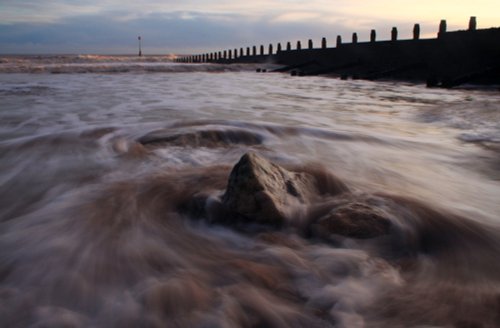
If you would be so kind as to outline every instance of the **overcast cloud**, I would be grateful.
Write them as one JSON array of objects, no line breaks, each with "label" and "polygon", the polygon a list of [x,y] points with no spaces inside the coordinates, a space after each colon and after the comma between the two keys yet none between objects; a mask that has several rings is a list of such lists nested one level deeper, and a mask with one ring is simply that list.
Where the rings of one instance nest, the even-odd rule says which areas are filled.
[{"label": "overcast cloud", "polygon": [[476,0],[473,4],[461,5],[459,1],[442,0],[438,1],[394,1],[328,0],[267,0],[239,1],[217,0],[213,1],[191,0],[178,1],[160,0],[137,1],[127,0],[0,0],[0,53],[134,53],[137,49],[137,35],[143,36],[144,53],[195,53],[281,42],[312,39],[318,42],[323,36],[333,41],[338,34],[348,41],[352,32],[358,32],[361,41],[366,40],[370,29],[376,28],[380,38],[388,38],[392,26],[398,26],[401,38],[409,38],[413,23],[421,23],[423,36],[434,36],[441,18],[447,18],[449,29],[465,28],[470,15],[478,16],[479,27],[500,26],[500,0]]}]

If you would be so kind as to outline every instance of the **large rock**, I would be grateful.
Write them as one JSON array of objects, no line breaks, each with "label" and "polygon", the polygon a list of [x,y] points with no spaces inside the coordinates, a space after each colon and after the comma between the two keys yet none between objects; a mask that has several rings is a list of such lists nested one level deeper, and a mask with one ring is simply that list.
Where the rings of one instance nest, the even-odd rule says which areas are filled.
[{"label": "large rock", "polygon": [[310,200],[317,195],[316,181],[312,175],[305,173],[292,172],[270,162],[254,153],[250,152],[244,155],[234,167],[230,175],[226,192],[223,197],[223,203],[231,212],[235,213],[246,221],[268,224],[279,226],[283,225],[287,220],[291,219],[301,206],[309,204]]}]

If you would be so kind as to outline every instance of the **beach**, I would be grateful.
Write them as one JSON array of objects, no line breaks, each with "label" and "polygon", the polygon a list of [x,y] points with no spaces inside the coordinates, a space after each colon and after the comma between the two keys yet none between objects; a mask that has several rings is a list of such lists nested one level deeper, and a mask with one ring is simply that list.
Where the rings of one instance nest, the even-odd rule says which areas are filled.
[{"label": "beach", "polygon": [[[267,65],[180,64],[161,56],[5,56],[0,58],[0,319],[4,327],[383,327],[498,327],[500,323],[500,128],[500,94],[497,87],[479,88],[466,85],[459,89],[430,89],[421,84],[381,81],[342,80],[318,76],[294,77],[287,74],[254,72]],[[277,215],[233,205],[228,190],[232,173],[243,158],[263,167],[277,167],[286,184],[297,183],[281,201],[283,210]],[[336,230],[324,221],[341,213],[367,221],[366,233]],[[381,231],[372,232],[381,221]]]}]

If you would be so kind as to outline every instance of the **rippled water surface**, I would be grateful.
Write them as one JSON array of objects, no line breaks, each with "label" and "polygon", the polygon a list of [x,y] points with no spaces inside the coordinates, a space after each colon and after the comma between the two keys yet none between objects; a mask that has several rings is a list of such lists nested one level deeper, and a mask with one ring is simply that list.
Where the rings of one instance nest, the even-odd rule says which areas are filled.
[{"label": "rippled water surface", "polygon": [[[500,323],[500,95],[498,90],[463,89],[459,90],[428,89],[423,86],[390,82],[344,81],[321,77],[296,77],[275,73],[254,73],[255,66],[177,65],[160,59],[144,63],[110,58],[30,59],[8,57],[0,60],[0,289],[0,325],[8,327],[239,327],[499,327]],[[321,239],[292,224],[278,229],[247,230],[212,223],[203,216],[192,216],[189,208],[200,195],[210,195],[206,202],[217,201],[224,192],[232,166],[250,150],[281,166],[305,172],[318,171],[340,178],[356,196],[373,198],[397,228],[390,237]],[[313,214],[316,203],[305,211]]]}]

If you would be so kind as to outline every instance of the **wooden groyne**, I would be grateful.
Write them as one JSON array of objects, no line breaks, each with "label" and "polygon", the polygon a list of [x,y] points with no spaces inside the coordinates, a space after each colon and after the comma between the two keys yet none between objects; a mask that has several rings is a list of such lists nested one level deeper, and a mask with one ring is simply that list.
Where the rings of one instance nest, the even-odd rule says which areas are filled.
[{"label": "wooden groyne", "polygon": [[293,75],[327,75],[338,76],[344,79],[350,78],[371,79],[389,79],[426,82],[428,86],[452,87],[466,83],[500,84],[500,28],[477,29],[476,17],[470,17],[468,30],[447,31],[446,20],[441,20],[436,39],[420,39],[420,24],[414,24],[412,39],[398,40],[398,29],[394,26],[391,31],[391,40],[376,41],[376,30],[371,30],[369,42],[358,42],[358,33],[353,33],[350,42],[344,42],[341,36],[337,36],[334,47],[329,47],[325,37],[318,47],[314,47],[312,40],[308,40],[307,46],[303,46],[299,40],[293,49],[290,41],[283,48],[280,42],[275,47],[271,43],[267,48],[263,45],[231,49],[177,58],[176,62],[191,63],[271,63],[283,66],[275,71],[289,72]]}]

